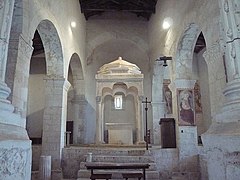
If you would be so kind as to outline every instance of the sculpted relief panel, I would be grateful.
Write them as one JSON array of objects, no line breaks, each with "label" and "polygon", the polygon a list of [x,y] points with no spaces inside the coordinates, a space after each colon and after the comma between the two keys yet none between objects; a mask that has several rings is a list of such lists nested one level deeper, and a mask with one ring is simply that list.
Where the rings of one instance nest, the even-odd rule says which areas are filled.
[{"label": "sculpted relief panel", "polygon": [[21,177],[25,177],[26,173],[25,167],[26,167],[27,160],[29,151],[17,148],[13,148],[11,149],[0,149],[0,165],[1,163],[0,170],[0,179],[4,179],[7,177],[12,176]]}]

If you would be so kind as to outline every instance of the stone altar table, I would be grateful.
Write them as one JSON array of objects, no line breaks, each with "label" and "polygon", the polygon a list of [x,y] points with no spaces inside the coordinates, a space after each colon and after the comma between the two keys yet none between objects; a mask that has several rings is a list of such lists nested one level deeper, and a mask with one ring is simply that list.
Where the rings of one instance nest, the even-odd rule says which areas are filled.
[{"label": "stone altar table", "polygon": [[106,123],[107,131],[108,129],[109,144],[123,144],[132,145],[133,143],[133,124],[129,123]]}]

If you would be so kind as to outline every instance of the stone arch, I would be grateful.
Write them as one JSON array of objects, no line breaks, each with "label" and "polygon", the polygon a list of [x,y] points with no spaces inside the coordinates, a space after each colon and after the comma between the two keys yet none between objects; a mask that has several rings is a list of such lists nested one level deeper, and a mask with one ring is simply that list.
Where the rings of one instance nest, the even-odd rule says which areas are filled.
[{"label": "stone arch", "polygon": [[92,61],[91,56],[95,49],[103,44],[107,43],[107,42],[115,39],[116,40],[126,40],[136,45],[139,49],[147,54],[148,50],[148,46],[146,42],[144,40],[137,36],[132,36],[131,34],[127,34],[127,35],[123,37],[117,38],[115,34],[107,32],[103,32],[105,33],[100,34],[95,38],[92,40],[88,42],[87,53],[87,62],[89,65]]},{"label": "stone arch", "polygon": [[64,77],[64,69],[63,54],[62,47],[59,35],[56,28],[52,22],[48,20],[42,20],[39,24],[37,28],[38,31],[42,40],[45,52],[46,61],[47,65],[47,76],[51,77],[60,78]]},{"label": "stone arch", "polygon": [[116,83],[113,85],[113,91],[112,93],[113,97],[116,93],[120,92],[124,94],[126,97],[127,93],[127,85],[124,83],[118,83],[120,82]]},{"label": "stone arch", "polygon": [[85,112],[86,107],[84,79],[82,67],[80,59],[77,53],[73,53],[71,57],[69,64],[68,73],[68,81],[70,82],[71,86],[68,91],[67,112],[67,131],[71,131],[70,138],[70,143],[77,144],[82,144],[85,142],[84,138],[86,133],[85,130],[85,114],[83,113],[79,113],[79,109],[81,109],[81,112]]},{"label": "stone arch", "polygon": [[79,55],[76,53],[74,53],[71,57],[69,64],[69,67],[68,70],[71,70],[69,69],[70,67],[72,72],[73,77],[73,81],[72,84],[75,88],[76,86],[75,92],[77,95],[82,94],[84,94],[85,90],[84,81],[84,76],[82,66]]},{"label": "stone arch", "polygon": [[186,28],[181,37],[178,44],[177,48],[175,69],[176,75],[176,79],[191,79],[192,75],[192,60],[194,48],[198,37],[201,32],[201,31],[198,25],[194,23],[190,23]]}]

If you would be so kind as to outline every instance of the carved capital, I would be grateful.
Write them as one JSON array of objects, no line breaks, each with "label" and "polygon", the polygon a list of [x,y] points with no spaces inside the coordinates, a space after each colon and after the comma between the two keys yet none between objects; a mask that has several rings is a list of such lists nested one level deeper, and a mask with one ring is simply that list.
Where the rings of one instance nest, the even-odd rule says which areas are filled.
[{"label": "carved capital", "polygon": [[28,158],[28,154],[29,154],[28,150],[26,150],[18,148],[14,148],[10,149],[0,149],[0,160],[1,164],[0,173],[1,174],[0,177],[4,174],[9,176],[13,176],[18,177],[21,179],[20,177],[25,177],[26,175],[25,167],[26,165],[26,161]]}]

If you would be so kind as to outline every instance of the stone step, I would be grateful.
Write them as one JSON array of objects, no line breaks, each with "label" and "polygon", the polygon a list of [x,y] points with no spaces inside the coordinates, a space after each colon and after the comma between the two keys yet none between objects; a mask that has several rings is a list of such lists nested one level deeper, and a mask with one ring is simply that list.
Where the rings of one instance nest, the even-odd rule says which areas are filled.
[{"label": "stone step", "polygon": [[[122,179],[122,175],[121,174],[122,172],[127,173],[134,172],[138,173],[136,172],[143,172],[140,170],[135,171],[137,170],[94,170],[94,173],[111,173],[113,174],[112,179]],[[146,179],[153,180],[157,179],[159,180],[159,173],[156,171],[148,171],[150,170],[146,171]],[[87,178],[89,178],[91,174],[89,169],[88,170],[83,169],[78,171],[78,179]]]},{"label": "stone step", "polygon": [[123,155],[119,156],[115,155],[93,155],[92,157],[92,161],[95,162],[106,162],[123,163],[137,163],[135,162],[144,163],[154,163],[153,157],[149,156],[133,156]]},{"label": "stone step", "polygon": [[124,156],[128,155],[133,156],[138,156],[151,155],[151,151],[143,148],[134,148],[130,149],[124,148],[99,148],[95,147],[83,148],[84,147],[79,148],[73,147],[69,147],[71,148],[66,148],[65,147],[64,152],[74,152],[74,153],[87,155],[88,153],[92,153],[94,155],[109,155]]},{"label": "stone step", "polygon": [[[156,170],[157,168],[156,163],[147,163],[151,166],[147,169],[146,168],[147,172],[149,170]],[[86,166],[85,166],[87,162],[81,162],[80,165],[80,169],[86,169]],[[128,164],[132,164],[136,163],[137,165],[137,162],[132,162],[134,163],[125,163]],[[104,164],[110,163],[108,162],[100,162]]]}]

